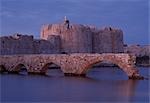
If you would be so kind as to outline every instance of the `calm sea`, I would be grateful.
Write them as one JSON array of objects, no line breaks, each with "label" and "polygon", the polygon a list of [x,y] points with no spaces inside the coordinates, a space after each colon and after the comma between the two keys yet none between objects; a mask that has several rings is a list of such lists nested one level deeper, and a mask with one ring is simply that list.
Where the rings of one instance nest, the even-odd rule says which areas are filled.
[{"label": "calm sea", "polygon": [[[96,102],[101,103],[134,103],[148,103],[149,101],[149,80],[128,80],[127,76],[126,75],[123,71],[116,67],[100,67],[98,68],[93,68],[87,73],[87,77],[65,77],[61,71],[60,69],[54,69],[48,70],[47,76],[37,75],[28,75],[24,73],[20,74],[9,74],[5,73],[0,75],[1,85],[1,103],[6,102],[20,103],[24,102],[27,103],[40,102],[38,103],[49,102],[53,103],[62,102],[66,102],[73,103],[71,102],[90,103]],[[150,74],[147,72],[149,71],[148,67],[139,67],[140,73],[146,77],[150,78]]]}]

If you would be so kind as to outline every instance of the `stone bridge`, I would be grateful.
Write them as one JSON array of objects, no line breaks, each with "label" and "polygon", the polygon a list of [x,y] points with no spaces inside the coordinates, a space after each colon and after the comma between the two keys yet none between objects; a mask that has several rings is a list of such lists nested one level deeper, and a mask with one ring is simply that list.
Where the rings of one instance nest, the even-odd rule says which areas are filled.
[{"label": "stone bridge", "polygon": [[130,79],[142,79],[143,77],[139,75],[138,71],[135,66],[134,64],[135,62],[135,56],[128,54],[121,53],[119,54],[108,53],[102,54],[96,54],[80,53],[77,53],[73,54],[37,54],[19,55],[1,55],[0,58],[0,63],[1,73],[2,71],[15,72],[19,72],[21,68],[21,67],[23,64],[26,68],[28,73],[42,74],[46,73],[49,64],[53,63],[61,67],[62,72],[66,75],[81,76],[86,75],[86,74],[89,69],[93,69],[91,67],[95,64],[103,61],[107,61],[117,65],[124,71],[129,78]]}]

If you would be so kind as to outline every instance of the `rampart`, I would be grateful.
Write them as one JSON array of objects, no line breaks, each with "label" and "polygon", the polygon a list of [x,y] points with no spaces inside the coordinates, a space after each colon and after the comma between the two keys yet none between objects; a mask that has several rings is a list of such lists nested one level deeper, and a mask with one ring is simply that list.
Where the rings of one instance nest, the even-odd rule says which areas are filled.
[{"label": "rampart", "polygon": [[59,38],[54,38],[57,36],[50,36],[53,37],[52,40],[53,41],[42,40],[38,40],[33,38],[33,36],[25,35],[17,34],[13,36],[9,36],[1,37],[0,40],[0,53],[1,55],[5,55],[22,54],[42,54],[40,53],[45,54],[50,54],[59,53],[59,49],[57,45],[58,45],[57,40]]}]

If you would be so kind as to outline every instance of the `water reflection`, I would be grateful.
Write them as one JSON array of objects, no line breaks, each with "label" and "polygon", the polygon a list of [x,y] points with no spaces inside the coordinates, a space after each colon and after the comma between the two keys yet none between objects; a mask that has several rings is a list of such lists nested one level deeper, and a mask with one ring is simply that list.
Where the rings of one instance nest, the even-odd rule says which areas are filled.
[{"label": "water reflection", "polygon": [[131,101],[135,94],[135,89],[138,82],[139,81],[133,80],[129,80],[125,81],[120,81],[117,83],[116,84],[116,88],[118,88],[117,92],[120,97],[123,97],[124,101],[125,99],[127,103],[127,101],[130,102]]},{"label": "water reflection", "polygon": [[19,74],[22,75],[28,75],[28,74],[27,70],[25,66],[22,66],[19,71]]},{"label": "water reflection", "polygon": [[[97,94],[97,92],[99,96],[97,96],[102,98],[97,100],[104,101],[108,101],[106,100],[113,101],[124,101],[126,103],[131,102],[133,97],[135,96],[135,89],[138,83],[138,81],[134,80],[106,80],[107,81],[103,80],[96,79],[89,77],[84,77],[80,78],[72,77],[71,80],[78,84],[82,82],[86,83],[90,83],[91,85],[95,85],[89,89],[93,90],[92,91],[91,94],[92,92]],[[81,92],[80,96],[85,97],[87,97],[86,96],[88,92],[86,90],[82,89],[82,94]],[[69,78],[63,77],[67,79],[71,79]],[[91,89],[95,87],[97,89]],[[87,98],[85,98],[86,101]],[[84,86],[83,88],[85,88]]]},{"label": "water reflection", "polygon": [[24,76],[20,75],[16,75],[6,74],[1,75],[1,89],[2,87],[1,95],[2,101],[21,102],[23,101],[26,102],[30,101],[35,102],[66,102],[101,102],[99,103],[108,102],[123,102],[127,103],[136,102],[137,100],[142,101],[148,101],[148,81],[142,81],[144,80],[139,81],[131,80],[124,78],[123,73],[118,69],[114,71],[113,69],[109,69],[105,68],[101,69],[97,68],[92,70],[94,71],[90,71],[87,77],[66,77],[59,74],[61,73],[59,69],[48,70],[50,71],[48,72],[53,72],[55,75],[48,74],[51,76],[32,75]]}]

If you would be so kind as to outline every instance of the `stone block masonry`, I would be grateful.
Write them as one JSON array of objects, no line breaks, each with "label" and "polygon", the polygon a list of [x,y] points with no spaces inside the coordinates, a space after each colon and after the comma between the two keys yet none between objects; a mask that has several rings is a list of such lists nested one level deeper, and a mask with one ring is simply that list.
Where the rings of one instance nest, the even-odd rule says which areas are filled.
[{"label": "stone block masonry", "polygon": [[100,54],[82,53],[78,53],[76,54],[47,54],[25,55],[1,55],[0,58],[0,71],[17,72],[19,72],[21,68],[20,64],[21,65],[24,65],[29,73],[41,74],[45,74],[47,70],[48,69],[46,65],[49,64],[53,63],[61,67],[62,72],[66,75],[71,76],[81,76],[86,75],[86,74],[89,69],[93,69],[91,67],[95,64],[99,62],[106,61],[108,61],[117,65],[124,71],[129,78],[130,79],[143,79],[142,75],[141,77],[140,75],[134,64],[135,62],[135,57],[131,55],[127,54],[116,54],[112,53]]},{"label": "stone block masonry", "polygon": [[[60,49],[59,51],[59,44],[56,42],[54,42],[59,40],[57,38],[53,38],[52,41],[42,40],[34,39],[33,36],[25,35],[17,34],[13,36],[8,36],[0,37],[0,55],[6,55],[23,54],[50,54],[59,53]],[[53,37],[52,35],[51,37]]]},{"label": "stone block masonry", "polygon": [[105,29],[100,29],[94,28],[90,26],[87,26],[79,24],[71,24],[69,29],[68,30],[64,24],[48,24],[50,25],[45,25],[42,27],[41,34],[41,39],[34,39],[33,36],[17,34],[13,36],[10,36],[0,37],[0,54],[3,55],[23,54],[52,54],[71,53],[122,53],[123,51],[123,34],[122,30],[116,29],[109,27],[103,28]]},{"label": "stone block masonry", "polygon": [[61,47],[60,52],[73,53],[122,53],[123,51],[123,34],[122,30],[118,29],[110,28],[112,27],[107,27],[103,29],[99,29],[88,26],[76,24],[71,24],[70,29],[66,29],[64,25],[62,24],[47,24],[49,25],[44,25],[41,30],[41,38],[46,40],[50,40],[47,36],[54,35],[60,36],[61,45],[59,46]]}]

